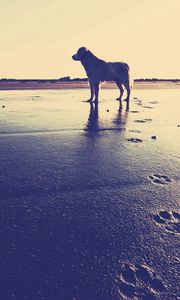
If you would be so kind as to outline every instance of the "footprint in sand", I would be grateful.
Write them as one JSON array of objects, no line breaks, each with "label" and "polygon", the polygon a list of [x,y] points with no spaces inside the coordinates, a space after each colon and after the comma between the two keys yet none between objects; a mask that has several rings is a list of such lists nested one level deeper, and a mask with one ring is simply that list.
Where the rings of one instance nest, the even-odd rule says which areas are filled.
[{"label": "footprint in sand", "polygon": [[156,224],[163,226],[165,229],[167,231],[174,234],[180,234],[180,214],[176,212],[160,211],[160,212],[154,215],[153,214],[153,218]]},{"label": "footprint in sand", "polygon": [[157,277],[156,273],[150,267],[146,265],[140,265],[138,264],[134,265],[124,264],[121,271],[120,275],[116,276],[118,277],[119,292],[123,299],[136,299],[135,296],[138,299],[145,300],[154,300],[158,299],[160,293],[164,291],[165,287],[161,280]]},{"label": "footprint in sand", "polygon": [[138,133],[142,133],[140,132],[142,131],[138,130],[134,129],[136,130],[129,130],[129,132]]},{"label": "footprint in sand", "polygon": [[158,101],[151,101],[148,103],[153,104],[158,104]]},{"label": "footprint in sand", "polygon": [[131,113],[138,113],[140,112],[136,110],[132,110]]},{"label": "footprint in sand", "polygon": [[136,143],[142,142],[142,139],[136,138],[128,138],[130,139],[126,139],[131,142]]},{"label": "footprint in sand", "polygon": [[145,118],[147,119],[138,120],[134,120],[134,122],[139,123],[144,123],[151,122],[153,120],[149,118]]},{"label": "footprint in sand", "polygon": [[136,98],[134,98],[136,106],[137,105],[142,106],[142,101],[140,99]]},{"label": "footprint in sand", "polygon": [[152,109],[154,108],[152,106],[144,105],[143,108]]},{"label": "footprint in sand", "polygon": [[170,183],[172,181],[168,176],[164,175],[157,174],[153,174],[153,175],[148,176],[148,178],[152,183],[157,184],[163,185],[166,184]]}]

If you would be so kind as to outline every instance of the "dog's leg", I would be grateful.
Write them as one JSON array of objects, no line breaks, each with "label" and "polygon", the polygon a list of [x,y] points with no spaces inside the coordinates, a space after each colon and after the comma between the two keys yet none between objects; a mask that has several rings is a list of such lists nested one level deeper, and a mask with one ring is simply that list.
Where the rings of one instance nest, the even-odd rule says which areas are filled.
[{"label": "dog's leg", "polygon": [[115,100],[121,100],[123,95],[124,90],[122,84],[116,81],[116,85],[117,85],[120,91],[120,96]]},{"label": "dog's leg", "polygon": [[94,97],[94,88],[93,84],[91,80],[89,80],[90,90],[91,96],[90,94],[90,99],[87,100],[87,102],[92,102]]},{"label": "dog's leg", "polygon": [[130,87],[129,82],[125,83],[124,84],[124,85],[127,91],[127,98],[123,100],[126,101],[126,110],[130,109],[129,108],[130,93],[131,91]]},{"label": "dog's leg", "polygon": [[115,99],[119,101],[119,110],[121,110],[123,106],[122,103],[122,98],[124,90],[122,84],[120,82],[116,82],[116,84],[118,87],[120,91],[120,95],[119,98]]},{"label": "dog's leg", "polygon": [[95,83],[94,83],[95,97],[95,98],[94,102],[97,103],[98,103],[99,89],[99,82]]}]

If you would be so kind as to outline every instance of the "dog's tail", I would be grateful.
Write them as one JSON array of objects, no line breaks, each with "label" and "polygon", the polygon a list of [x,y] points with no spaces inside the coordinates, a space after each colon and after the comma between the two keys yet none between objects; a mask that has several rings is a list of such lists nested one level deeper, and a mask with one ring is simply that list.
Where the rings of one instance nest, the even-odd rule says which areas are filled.
[{"label": "dog's tail", "polygon": [[130,89],[133,89],[134,85],[134,80],[131,76],[130,78]]},{"label": "dog's tail", "polygon": [[130,89],[133,89],[133,86],[134,82],[131,70],[128,64],[126,63],[124,63],[126,67],[126,69],[128,73],[128,81],[129,85],[128,83]]},{"label": "dog's tail", "polygon": [[130,69],[129,67],[129,85],[130,89],[133,89],[134,83],[134,81],[131,70]]}]

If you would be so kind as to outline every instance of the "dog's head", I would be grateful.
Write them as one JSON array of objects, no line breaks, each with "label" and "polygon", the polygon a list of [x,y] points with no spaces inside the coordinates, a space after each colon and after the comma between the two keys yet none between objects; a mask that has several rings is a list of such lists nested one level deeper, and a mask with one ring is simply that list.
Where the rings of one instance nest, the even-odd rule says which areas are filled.
[{"label": "dog's head", "polygon": [[77,61],[81,61],[84,56],[87,51],[88,53],[88,49],[86,47],[82,47],[78,49],[77,53],[72,56],[72,59]]}]

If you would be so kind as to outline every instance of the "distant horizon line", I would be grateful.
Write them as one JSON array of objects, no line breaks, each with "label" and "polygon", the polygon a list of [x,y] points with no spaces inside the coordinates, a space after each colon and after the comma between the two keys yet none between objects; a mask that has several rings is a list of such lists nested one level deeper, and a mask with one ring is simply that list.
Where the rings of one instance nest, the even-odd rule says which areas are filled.
[{"label": "distant horizon line", "polygon": [[[18,78],[2,78],[1,77],[0,82],[7,82],[5,81],[12,82],[20,81],[23,82],[30,82],[34,81],[39,82],[46,82],[48,81],[53,83],[61,81],[65,82],[82,81],[88,81],[88,78],[82,78],[76,77],[78,78],[71,78],[70,76],[66,76],[64,77],[59,78],[55,78],[47,79],[49,78],[44,79],[38,78],[30,79],[22,78],[16,79]],[[157,78],[153,77],[151,78],[137,78],[132,81],[138,82],[147,81],[174,81],[172,82],[180,81],[180,78]]]}]

